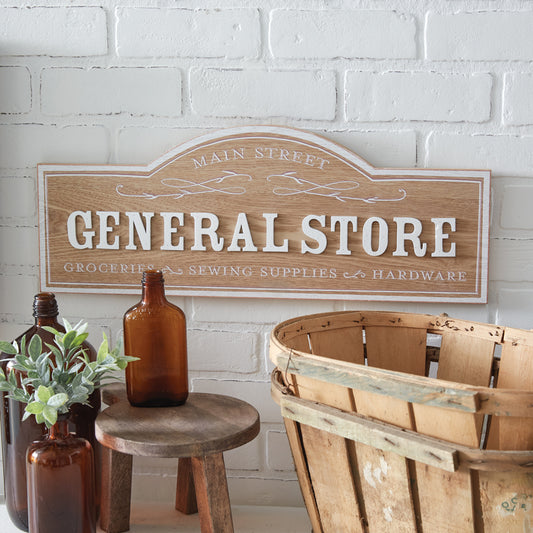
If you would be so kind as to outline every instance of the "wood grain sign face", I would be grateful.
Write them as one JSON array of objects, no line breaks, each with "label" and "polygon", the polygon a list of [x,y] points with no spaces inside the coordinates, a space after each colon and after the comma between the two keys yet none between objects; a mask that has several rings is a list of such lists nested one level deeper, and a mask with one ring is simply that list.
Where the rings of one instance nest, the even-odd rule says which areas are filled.
[{"label": "wood grain sign face", "polygon": [[478,171],[374,168],[352,152],[317,135],[287,128],[269,127],[244,127],[224,130],[188,142],[147,166],[91,166],[39,165],[39,189],[41,256],[41,286],[43,290],[77,292],[138,293],[142,271],[149,268],[163,269],[169,294],[379,300],[485,302],[487,294],[489,171]]}]

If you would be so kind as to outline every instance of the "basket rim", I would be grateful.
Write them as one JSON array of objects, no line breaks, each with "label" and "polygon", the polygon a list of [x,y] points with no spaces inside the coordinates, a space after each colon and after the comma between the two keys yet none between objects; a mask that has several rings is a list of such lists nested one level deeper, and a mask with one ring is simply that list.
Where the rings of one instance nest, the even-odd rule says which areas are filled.
[{"label": "basket rim", "polygon": [[[439,333],[483,336],[498,344],[526,339],[533,347],[533,331],[516,329],[470,321],[457,320],[447,316],[385,311],[334,311],[291,318],[276,325],[270,334],[270,360],[285,373],[294,373],[356,389],[367,383],[365,390],[379,393],[379,388],[368,384],[373,380],[380,380],[394,388],[408,387],[408,395],[399,393],[395,397],[415,403],[429,403],[417,395],[412,396],[412,388],[421,387],[437,394],[447,393],[449,398],[437,404],[442,407],[475,413],[508,416],[533,417],[533,391],[517,388],[497,388],[473,385],[342,361],[291,348],[283,342],[298,336],[328,329],[338,329],[353,325],[361,326],[386,325],[393,327],[420,327],[425,323],[432,328],[427,333]],[[377,324],[371,322],[370,318],[378,318]],[[464,402],[455,403],[459,397],[464,398]],[[333,323],[332,318],[341,318],[339,322]]]}]

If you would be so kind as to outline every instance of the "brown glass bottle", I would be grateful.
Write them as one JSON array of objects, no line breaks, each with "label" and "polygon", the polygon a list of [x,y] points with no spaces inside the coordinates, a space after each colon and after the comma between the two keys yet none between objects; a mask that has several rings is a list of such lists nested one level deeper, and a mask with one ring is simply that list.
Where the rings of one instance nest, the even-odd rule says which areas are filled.
[{"label": "brown glass bottle", "polygon": [[[28,531],[28,514],[26,480],[26,452],[28,447],[33,441],[41,439],[46,435],[46,427],[42,424],[37,424],[33,416],[23,421],[24,405],[14,400],[10,399],[2,391],[1,428],[2,437],[4,478],[6,505],[11,520],[20,529]],[[58,305],[53,293],[40,293],[34,296],[33,309],[34,325],[15,340],[19,343],[24,336],[28,342],[36,334],[43,340],[43,345],[53,342],[53,334],[42,328],[48,326],[64,332],[63,326],[58,323]],[[94,422],[100,408],[100,393],[98,389],[90,397],[88,406],[77,404],[71,408],[70,427],[78,436],[88,439],[95,451],[99,450],[95,437]],[[82,346],[88,351],[90,359],[95,360],[97,351],[86,341]],[[3,361],[1,365],[4,372],[9,372],[11,365],[11,361]],[[2,359],[10,358],[6,354],[2,354]]]},{"label": "brown glass bottle", "polygon": [[142,300],[124,314],[124,342],[126,355],[138,357],[139,360],[131,362],[126,369],[126,380],[128,400],[132,405],[146,407],[181,405],[186,401],[188,394],[188,377],[186,331],[186,318],[181,309],[167,301],[164,290],[164,281],[162,272],[156,270],[143,272],[142,287]]},{"label": "brown glass bottle", "polygon": [[60,416],[44,440],[35,442],[28,448],[27,455],[28,502],[29,510],[29,525],[31,533],[95,533],[96,528],[95,484],[93,451],[89,441],[69,433],[67,419]]}]

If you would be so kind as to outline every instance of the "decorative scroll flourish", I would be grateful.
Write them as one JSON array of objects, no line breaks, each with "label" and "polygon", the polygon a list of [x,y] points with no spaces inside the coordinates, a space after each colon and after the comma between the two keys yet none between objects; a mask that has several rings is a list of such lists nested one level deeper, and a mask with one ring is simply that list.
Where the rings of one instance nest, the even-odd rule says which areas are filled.
[{"label": "decorative scroll flourish", "polygon": [[277,174],[268,176],[266,181],[276,181],[278,185],[274,184],[273,193],[280,196],[288,196],[302,194],[306,194],[334,198],[342,202],[349,201],[362,201],[366,203],[387,202],[393,202],[400,201],[406,198],[407,194],[404,189],[398,189],[400,196],[396,198],[381,198],[377,196],[365,197],[352,196],[350,192],[360,187],[359,182],[348,180],[332,182],[328,184],[321,185],[308,180],[297,177],[295,172],[291,171],[283,174]]},{"label": "decorative scroll flourish", "polygon": [[366,277],[366,273],[364,271],[360,270],[359,270],[353,274],[347,273],[349,272],[344,272],[344,278],[349,279],[363,279]]},{"label": "decorative scroll flourish", "polygon": [[241,174],[230,171],[223,171],[223,175],[200,183],[180,178],[165,178],[161,180],[161,184],[170,188],[176,189],[176,192],[164,194],[157,194],[146,192],[131,194],[124,191],[124,185],[119,183],[116,187],[116,191],[120,196],[143,198],[152,200],[164,197],[175,199],[179,199],[189,195],[212,193],[220,193],[230,195],[241,195],[246,193],[246,187],[242,184],[252,180],[251,176],[247,174]]},{"label": "decorative scroll flourish", "polygon": [[174,275],[182,275],[184,274],[184,270],[181,268],[179,268],[176,270],[167,265],[165,267],[161,268],[161,272],[162,270],[163,274]]}]

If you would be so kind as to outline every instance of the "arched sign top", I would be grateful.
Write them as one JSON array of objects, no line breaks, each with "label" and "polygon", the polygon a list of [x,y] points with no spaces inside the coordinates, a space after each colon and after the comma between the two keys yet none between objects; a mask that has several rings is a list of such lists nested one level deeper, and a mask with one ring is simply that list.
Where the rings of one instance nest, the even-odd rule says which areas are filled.
[{"label": "arched sign top", "polygon": [[375,168],[353,152],[319,135],[286,127],[248,126],[213,132],[183,144],[145,166],[39,165],[39,190],[41,250],[41,284],[43,290],[82,292],[138,292],[139,278],[144,268],[164,269],[167,289],[170,294],[380,300],[485,302],[487,291],[489,171],[465,170],[393,169]]}]

